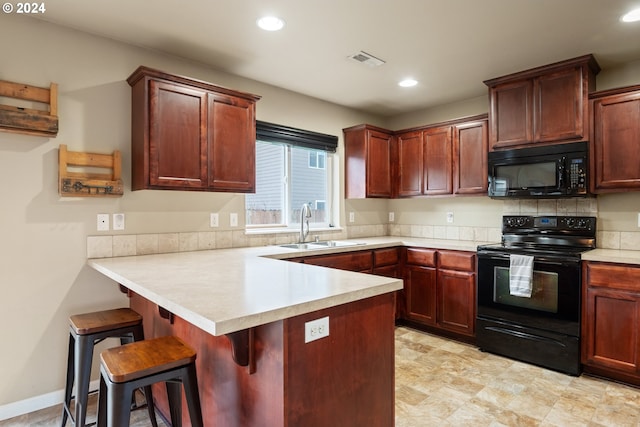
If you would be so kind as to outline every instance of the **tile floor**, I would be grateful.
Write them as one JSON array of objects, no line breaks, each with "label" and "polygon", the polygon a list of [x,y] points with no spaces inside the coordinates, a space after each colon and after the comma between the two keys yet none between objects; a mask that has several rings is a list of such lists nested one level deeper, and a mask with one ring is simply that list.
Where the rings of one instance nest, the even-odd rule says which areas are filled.
[{"label": "tile floor", "polygon": [[[488,427],[553,426],[561,427],[580,426],[596,427],[609,426],[640,426],[640,389],[586,376],[576,377],[569,376],[479,351],[475,347],[399,326],[396,331],[396,427],[458,426]],[[0,422],[0,427],[59,426],[61,406],[57,406]],[[133,412],[132,427],[146,427],[150,424],[145,410]],[[167,427],[160,421],[160,427]]]},{"label": "tile floor", "polygon": [[573,377],[480,351],[474,347],[405,328],[397,328],[396,333],[396,427],[453,426],[493,427],[504,426],[587,426],[591,427],[612,426],[640,426],[640,389],[587,376]]}]

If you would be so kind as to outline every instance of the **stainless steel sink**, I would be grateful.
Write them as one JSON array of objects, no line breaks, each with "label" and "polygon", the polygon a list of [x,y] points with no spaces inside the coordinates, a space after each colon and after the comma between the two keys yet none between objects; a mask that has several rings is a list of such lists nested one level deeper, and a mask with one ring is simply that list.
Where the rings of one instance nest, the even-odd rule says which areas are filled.
[{"label": "stainless steel sink", "polygon": [[310,249],[322,247],[326,247],[324,246],[318,246],[317,244],[309,243],[294,243],[290,244],[283,244],[278,246],[285,248],[300,249]]},{"label": "stainless steel sink", "polygon": [[333,240],[331,241],[323,241],[315,242],[299,243],[285,244],[279,245],[280,247],[287,248],[305,250],[317,249],[321,249],[331,247],[342,247],[359,245],[363,245],[365,243],[346,241]]},{"label": "stainless steel sink", "polygon": [[326,241],[314,242],[311,244],[326,247],[339,247],[350,246],[361,245],[365,243],[348,241],[332,240],[330,241]]}]

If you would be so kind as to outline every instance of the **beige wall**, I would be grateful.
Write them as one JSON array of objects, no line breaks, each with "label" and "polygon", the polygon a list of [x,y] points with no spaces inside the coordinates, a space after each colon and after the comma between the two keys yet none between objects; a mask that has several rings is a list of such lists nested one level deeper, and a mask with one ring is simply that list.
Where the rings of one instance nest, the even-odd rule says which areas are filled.
[{"label": "beige wall", "polygon": [[[68,329],[67,319],[70,314],[124,305],[128,303],[114,284],[85,266],[87,236],[96,234],[96,214],[122,212],[126,215],[126,233],[159,233],[208,230],[209,212],[220,212],[220,229],[229,228],[228,212],[238,212],[242,227],[244,223],[244,199],[243,195],[165,191],[130,191],[130,89],[125,79],[141,64],[263,96],[256,106],[258,119],[340,136],[342,145],[342,128],[359,123],[380,120],[351,110],[252,81],[221,73],[187,61],[15,15],[0,17],[0,38],[3,42],[0,79],[46,87],[52,81],[59,84],[59,134],[55,139],[0,132],[0,174],[2,185],[0,275],[3,296],[0,300],[2,349],[0,360],[0,416],[2,406],[63,389]],[[122,150],[125,193],[122,198],[60,198],[57,191],[57,147],[67,143],[69,150],[109,153],[116,149]]]},{"label": "beige wall", "polygon": [[[331,104],[213,70],[198,64],[23,17],[2,15],[0,19],[0,38],[4,41],[0,79],[45,86],[51,81],[59,83],[60,132],[55,139],[5,133],[0,133],[0,174],[2,185],[0,273],[3,350],[0,359],[0,411],[11,403],[57,391],[63,387],[67,340],[67,319],[70,314],[127,304],[114,284],[85,266],[87,236],[100,234],[95,231],[96,213],[126,213],[126,234],[208,231],[208,212],[220,212],[220,230],[229,229],[228,213],[237,212],[243,226],[243,196],[230,194],[148,191],[129,192],[130,94],[126,79],[137,66],[144,65],[261,95],[257,110],[258,119],[340,136],[339,156],[343,155],[341,128],[365,122],[398,129],[486,112],[486,97],[480,97],[391,119],[370,116]],[[482,197],[403,200],[347,200],[340,214],[344,225],[344,212],[356,212],[352,236],[371,233],[369,225],[386,227],[387,211],[396,211],[396,224],[443,226],[446,211],[454,211],[456,225],[472,229],[498,227],[504,204]],[[73,151],[111,152],[116,149],[122,150],[125,193],[122,198],[60,198],[57,192],[57,147],[64,143]],[[635,230],[635,212],[640,210],[638,195],[616,195],[598,198],[604,226]],[[640,83],[640,61],[599,76],[609,86]]]}]

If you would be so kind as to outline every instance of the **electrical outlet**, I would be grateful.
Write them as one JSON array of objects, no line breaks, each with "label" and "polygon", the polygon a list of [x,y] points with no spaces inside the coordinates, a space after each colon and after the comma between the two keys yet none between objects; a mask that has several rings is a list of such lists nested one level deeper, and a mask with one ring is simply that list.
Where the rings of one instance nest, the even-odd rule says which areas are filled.
[{"label": "electrical outlet", "polygon": [[123,213],[114,213],[112,216],[113,230],[124,230],[125,228],[125,214]]},{"label": "electrical outlet", "polygon": [[638,227],[640,227],[640,213],[638,213]]},{"label": "electrical outlet", "polygon": [[329,336],[329,316],[307,322],[305,322],[305,343],[306,343],[325,337]]},{"label": "electrical outlet", "polygon": [[447,212],[446,215],[446,222],[449,223],[453,223],[454,221],[454,213],[452,212]]},{"label": "electrical outlet", "polygon": [[97,231],[108,231],[110,228],[109,214],[97,214]]},{"label": "electrical outlet", "polygon": [[238,214],[236,213],[230,213],[230,226],[233,227],[237,227],[238,225]]},{"label": "electrical outlet", "polygon": [[349,222],[351,223],[355,222],[355,213],[353,212],[349,212]]},{"label": "electrical outlet", "polygon": [[210,213],[210,227],[218,227],[219,225],[219,217],[218,213]]},{"label": "electrical outlet", "polygon": [[394,222],[395,218],[395,216],[394,212],[389,212],[388,215],[388,221],[390,222]]}]

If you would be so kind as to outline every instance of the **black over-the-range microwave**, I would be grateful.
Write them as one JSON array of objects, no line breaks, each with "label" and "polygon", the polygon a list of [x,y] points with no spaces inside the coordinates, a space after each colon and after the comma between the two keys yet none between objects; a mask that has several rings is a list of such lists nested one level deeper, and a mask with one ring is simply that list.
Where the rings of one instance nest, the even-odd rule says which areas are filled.
[{"label": "black over-the-range microwave", "polygon": [[588,142],[575,142],[527,148],[518,148],[488,152],[488,174],[489,184],[488,195],[493,198],[503,198],[507,197],[522,198],[547,198],[588,196]]}]

